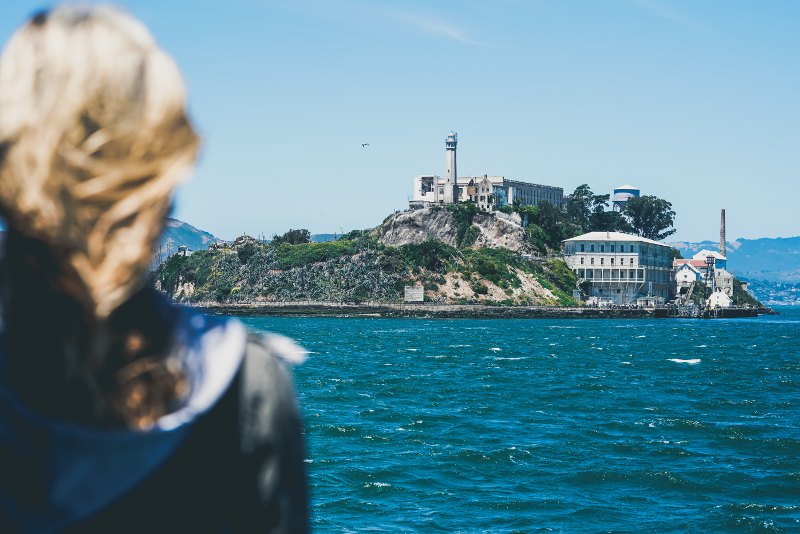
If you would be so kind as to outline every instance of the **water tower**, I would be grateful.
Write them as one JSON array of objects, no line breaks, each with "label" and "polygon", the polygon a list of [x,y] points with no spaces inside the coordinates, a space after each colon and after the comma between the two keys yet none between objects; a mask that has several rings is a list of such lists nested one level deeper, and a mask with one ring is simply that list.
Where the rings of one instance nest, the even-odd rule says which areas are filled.
[{"label": "water tower", "polygon": [[614,211],[621,211],[625,206],[630,198],[639,197],[640,195],[640,190],[630,185],[627,184],[614,189],[614,192],[612,202]]}]

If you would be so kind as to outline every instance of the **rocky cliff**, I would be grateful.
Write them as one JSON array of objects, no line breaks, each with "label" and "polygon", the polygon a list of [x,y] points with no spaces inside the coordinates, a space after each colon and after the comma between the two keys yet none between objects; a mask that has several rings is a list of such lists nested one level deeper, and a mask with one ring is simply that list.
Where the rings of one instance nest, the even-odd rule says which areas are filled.
[{"label": "rocky cliff", "polygon": [[420,244],[430,239],[434,239],[451,246],[456,246],[456,222],[451,212],[446,209],[423,209],[395,214],[385,221],[380,230],[379,242],[385,245],[397,247],[408,244]]},{"label": "rocky cliff", "polygon": [[[520,253],[528,253],[533,250],[527,239],[519,217],[483,212],[475,212],[461,217],[457,220],[458,213],[446,208],[430,208],[395,214],[388,218],[381,227],[379,240],[381,244],[397,247],[409,244],[418,244],[433,239],[454,247],[467,246],[474,248],[504,248]],[[459,240],[459,227],[463,224],[462,236]]]},{"label": "rocky cliff", "polygon": [[529,253],[533,250],[525,235],[525,229],[511,218],[505,219],[491,213],[477,212],[473,220],[473,227],[477,228],[479,233],[472,248],[505,248],[520,253]]}]

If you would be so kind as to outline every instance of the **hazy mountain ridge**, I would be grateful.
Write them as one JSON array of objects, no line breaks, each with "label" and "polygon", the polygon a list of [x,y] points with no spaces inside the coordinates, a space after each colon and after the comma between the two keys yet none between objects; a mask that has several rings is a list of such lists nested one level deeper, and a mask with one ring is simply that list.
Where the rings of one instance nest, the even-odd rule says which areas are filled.
[{"label": "hazy mountain ridge", "polygon": [[[783,238],[738,239],[734,241],[728,241],[726,245],[728,261],[728,270],[735,272],[738,278],[766,280],[778,282],[788,282],[795,283],[800,281],[800,236],[795,237]],[[703,241],[698,243],[680,242],[667,244],[680,250],[683,256],[687,258],[704,249],[719,250],[719,241]]]},{"label": "hazy mountain ridge", "polygon": [[198,229],[189,224],[179,220],[168,217],[161,240],[162,249],[177,252],[178,246],[187,246],[191,251],[206,250],[211,243],[223,241],[210,233]]}]

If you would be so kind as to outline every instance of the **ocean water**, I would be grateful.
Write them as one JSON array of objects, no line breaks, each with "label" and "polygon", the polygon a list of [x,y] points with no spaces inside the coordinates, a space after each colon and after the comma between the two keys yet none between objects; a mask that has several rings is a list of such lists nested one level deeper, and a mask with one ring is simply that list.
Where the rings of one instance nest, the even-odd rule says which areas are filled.
[{"label": "ocean water", "polygon": [[569,533],[598,532],[800,532],[800,308],[782,308],[784,315],[728,320],[468,320],[292,318],[250,318],[243,320],[252,330],[278,332],[294,338],[311,352],[307,362],[293,370],[306,425],[314,532],[322,533],[369,532],[565,532]]}]

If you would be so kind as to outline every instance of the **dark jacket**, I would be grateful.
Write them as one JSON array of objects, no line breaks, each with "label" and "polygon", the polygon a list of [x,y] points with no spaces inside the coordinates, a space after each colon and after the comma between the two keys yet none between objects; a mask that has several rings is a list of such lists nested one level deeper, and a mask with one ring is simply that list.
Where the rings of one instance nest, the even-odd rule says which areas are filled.
[{"label": "dark jacket", "polygon": [[185,309],[175,308],[176,339],[183,341],[195,378],[211,385],[199,393],[197,402],[165,418],[163,426],[144,432],[87,426],[41,417],[24,406],[4,379],[2,342],[0,346],[0,533],[97,532],[111,533],[180,532],[231,532],[302,533],[308,531],[308,508],[301,421],[291,380],[274,348],[279,345],[258,337],[247,335],[239,322],[204,317]]}]

